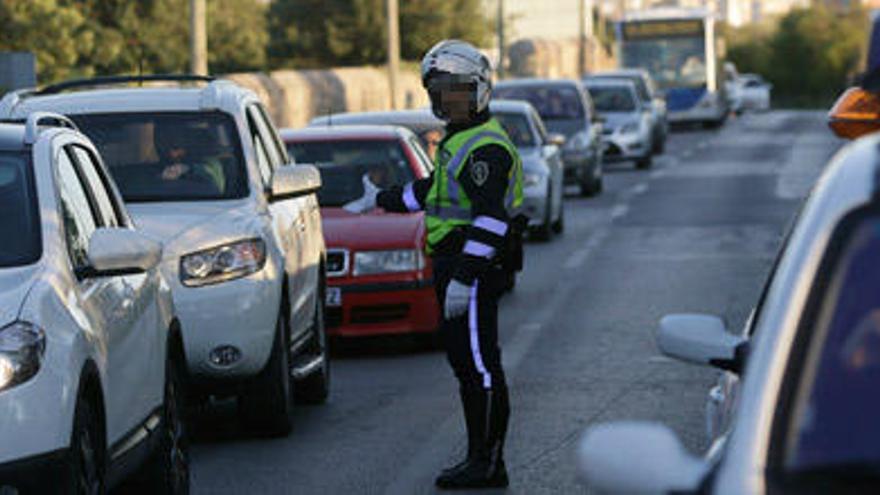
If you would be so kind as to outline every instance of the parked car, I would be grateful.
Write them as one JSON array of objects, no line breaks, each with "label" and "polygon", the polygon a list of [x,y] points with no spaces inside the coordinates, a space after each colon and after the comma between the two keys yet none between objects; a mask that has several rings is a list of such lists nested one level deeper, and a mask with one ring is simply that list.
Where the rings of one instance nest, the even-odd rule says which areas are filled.
[{"label": "parked car", "polygon": [[588,196],[597,194],[602,191],[603,183],[602,150],[602,125],[594,110],[590,97],[580,83],[574,80],[518,79],[499,82],[494,89],[493,98],[501,100],[521,100],[532,103],[550,132],[566,136],[566,140],[562,150],[562,158],[565,169],[565,184],[578,184],[582,195]]},{"label": "parked car", "polygon": [[46,113],[31,113],[24,124],[0,124],[0,233],[4,240],[0,255],[0,488],[1,493],[101,493],[140,470],[152,493],[189,493],[188,443],[182,418],[181,380],[185,374],[180,323],[175,314],[169,287],[158,268],[163,246],[136,230],[93,144],[64,116]]},{"label": "parked car", "polygon": [[[490,111],[507,131],[520,153],[523,162],[524,180],[524,212],[529,218],[529,226],[532,233],[537,239],[549,239],[553,232],[561,233],[564,228],[563,173],[559,148],[564,142],[564,136],[548,134],[540,117],[528,103],[496,100],[490,102]],[[386,112],[345,113],[318,117],[309,122],[311,127],[328,127],[336,125],[360,125],[371,124],[403,126],[420,136],[445,132],[444,123],[433,115],[429,109]]]},{"label": "parked car", "polygon": [[589,91],[597,112],[605,119],[603,131],[604,157],[605,162],[633,160],[638,169],[645,169],[651,167],[654,147],[651,110],[641,103],[634,84],[630,80],[603,78],[587,80],[584,85]]},{"label": "parked car", "polygon": [[[12,93],[0,101],[0,118],[13,118],[44,109],[68,114],[99,148],[138,226],[166,244],[160,269],[170,284],[181,327],[190,388],[195,398],[237,395],[242,419],[261,433],[285,435],[291,428],[292,395],[304,402],[322,402],[328,395],[329,373],[324,324],[325,251],[316,192],[320,186],[320,174],[314,167],[293,164],[257,96],[229,81],[191,76],[143,76],[72,81],[29,92]],[[101,87],[155,81],[181,84],[168,87]]]},{"label": "parked car", "polygon": [[592,73],[584,80],[609,79],[628,79],[634,83],[639,101],[651,110],[651,121],[654,151],[655,155],[664,153],[669,128],[666,103],[649,72],[645,69],[633,68],[626,68]]},{"label": "parked car", "polygon": [[344,337],[407,333],[422,334],[435,332],[440,319],[434,288],[430,259],[424,255],[426,234],[423,212],[401,214],[385,213],[380,209],[361,215],[349,213],[341,207],[364,196],[364,175],[370,177],[376,187],[385,188],[428,177],[432,166],[415,135],[405,128],[386,126],[342,126],[282,130],[281,136],[290,153],[297,161],[313,163],[320,169],[324,186],[318,195],[327,247],[327,325],[329,334]]},{"label": "parked car", "polygon": [[738,84],[738,100],[735,108],[738,111],[753,110],[769,110],[771,96],[772,84],[766,82],[759,74],[741,74]]},{"label": "parked car", "polygon": [[740,374],[742,380],[731,424],[702,459],[688,454],[668,428],[657,424],[628,422],[600,425],[589,430],[581,446],[581,470],[594,488],[611,492],[642,493],[872,493],[880,482],[880,475],[874,467],[880,460],[880,425],[875,420],[880,413],[880,402],[874,392],[880,385],[880,268],[875,259],[880,246],[880,182],[880,135],[874,134],[839,152],[829,165],[800,214],[753,318],[754,329],[749,336],[730,334],[721,318],[704,315],[675,315],[664,317],[656,334],[659,348],[670,356]]}]

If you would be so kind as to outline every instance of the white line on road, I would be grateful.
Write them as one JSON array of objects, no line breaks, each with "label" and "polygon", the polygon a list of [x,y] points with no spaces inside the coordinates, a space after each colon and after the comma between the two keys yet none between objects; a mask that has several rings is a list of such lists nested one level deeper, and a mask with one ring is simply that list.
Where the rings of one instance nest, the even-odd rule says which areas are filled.
[{"label": "white line on road", "polygon": [[691,157],[693,155],[693,151],[689,149],[684,151],[683,151],[681,155],[682,157],[687,158]]},{"label": "white line on road", "polygon": [[629,206],[626,204],[617,204],[611,211],[611,216],[612,220],[616,220],[626,215],[629,210]]},{"label": "white line on road", "polygon": [[664,363],[677,362],[676,360],[666,356],[662,355],[657,355],[649,358],[648,359],[649,362],[654,363]]},{"label": "white line on road", "polygon": [[585,261],[590,251],[589,247],[586,246],[576,250],[571,253],[563,265],[565,269],[573,269],[578,267],[582,265]]},{"label": "white line on road", "polygon": [[633,195],[639,195],[643,194],[647,191],[649,187],[647,183],[640,183],[636,185],[631,190]]}]

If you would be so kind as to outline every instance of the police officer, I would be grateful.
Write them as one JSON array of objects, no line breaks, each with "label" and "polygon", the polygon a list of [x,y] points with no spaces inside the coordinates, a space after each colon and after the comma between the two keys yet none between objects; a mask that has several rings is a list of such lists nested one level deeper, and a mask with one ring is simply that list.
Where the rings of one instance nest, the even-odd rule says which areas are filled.
[{"label": "police officer", "polygon": [[515,147],[501,126],[488,112],[491,90],[491,67],[487,58],[469,43],[448,39],[435,45],[424,57],[421,66],[422,83],[429,93],[434,114],[446,122],[446,135],[439,145],[432,176],[409,184],[365,196],[358,206],[358,212],[377,205],[391,212],[424,211],[427,230],[427,249],[432,258],[436,291],[443,313],[441,335],[449,362],[458,380],[468,436],[467,459],[441,473],[435,482],[439,488],[506,487],[508,480],[503,455],[503,449],[509,414],[508,394],[497,335],[497,306],[499,297],[509,280],[507,257],[514,232],[511,220],[522,201],[522,166]]}]

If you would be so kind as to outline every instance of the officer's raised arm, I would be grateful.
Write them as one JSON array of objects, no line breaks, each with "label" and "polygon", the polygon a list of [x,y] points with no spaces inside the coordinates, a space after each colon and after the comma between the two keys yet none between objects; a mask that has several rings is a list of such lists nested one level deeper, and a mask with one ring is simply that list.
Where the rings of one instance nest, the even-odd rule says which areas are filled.
[{"label": "officer's raised arm", "polygon": [[379,192],[376,199],[377,206],[389,212],[402,213],[420,211],[424,210],[425,200],[432,183],[433,177],[426,178],[412,181],[403,186],[395,186],[389,189]]}]

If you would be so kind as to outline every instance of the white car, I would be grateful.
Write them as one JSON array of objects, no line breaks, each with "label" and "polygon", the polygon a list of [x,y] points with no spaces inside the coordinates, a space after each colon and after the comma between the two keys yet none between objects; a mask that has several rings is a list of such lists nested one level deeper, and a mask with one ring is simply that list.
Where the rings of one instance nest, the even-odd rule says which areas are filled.
[{"label": "white car", "polygon": [[665,354],[690,362],[711,366],[742,376],[728,422],[703,458],[688,454],[668,427],[651,423],[627,422],[600,425],[589,429],[580,446],[580,471],[594,488],[613,493],[712,493],[735,494],[794,493],[875,493],[880,483],[880,401],[876,392],[880,385],[880,265],[876,259],[880,249],[880,135],[875,134],[846,147],[831,161],[797,219],[745,335],[730,334],[720,318],[708,315],[669,315],[661,321],[656,340]]},{"label": "white car", "polygon": [[[191,396],[202,400],[210,395],[237,396],[242,420],[261,433],[284,436],[290,431],[293,396],[305,403],[323,402],[328,395],[329,371],[324,323],[325,250],[318,204],[314,193],[320,188],[320,174],[313,166],[293,164],[256,94],[227,81],[194,76],[97,79],[64,83],[34,91],[14,93],[0,101],[0,118],[13,118],[43,109],[68,114],[100,150],[138,226],[165,244],[160,268],[171,286],[177,315],[181,323]],[[112,84],[162,80],[164,87],[112,87]]]},{"label": "white car", "polygon": [[747,73],[740,76],[737,86],[737,111],[754,110],[769,110],[771,97],[772,84],[765,81],[760,75]]},{"label": "white car", "polygon": [[[0,493],[101,493],[142,467],[153,493],[187,493],[189,485],[188,449],[181,414],[180,380],[184,368],[180,327],[174,315],[170,289],[157,268],[162,246],[136,231],[92,143],[61,115],[37,113],[29,115],[25,124],[0,124],[0,234],[4,238],[0,256]],[[49,123],[67,125],[63,127],[41,126]]]},{"label": "white car", "polygon": [[629,80],[606,78],[589,78],[584,81],[585,88],[589,91],[597,113],[604,119],[603,136],[603,158],[606,163],[632,160],[640,170],[651,167],[655,148],[654,141],[653,118],[651,107],[642,103],[638,96],[634,83]]}]

